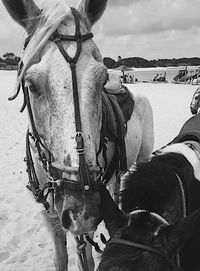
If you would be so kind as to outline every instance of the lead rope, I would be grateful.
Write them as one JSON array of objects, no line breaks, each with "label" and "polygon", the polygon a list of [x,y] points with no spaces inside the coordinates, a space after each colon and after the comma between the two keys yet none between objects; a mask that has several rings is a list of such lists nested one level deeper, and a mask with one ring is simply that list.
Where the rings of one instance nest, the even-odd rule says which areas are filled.
[{"label": "lead rope", "polygon": [[85,249],[87,244],[86,243],[84,240],[84,236],[82,235],[79,237],[75,237],[75,239],[77,246],[77,253],[79,262],[79,266],[81,269],[81,271],[89,271],[88,263],[87,258],[86,251]]}]

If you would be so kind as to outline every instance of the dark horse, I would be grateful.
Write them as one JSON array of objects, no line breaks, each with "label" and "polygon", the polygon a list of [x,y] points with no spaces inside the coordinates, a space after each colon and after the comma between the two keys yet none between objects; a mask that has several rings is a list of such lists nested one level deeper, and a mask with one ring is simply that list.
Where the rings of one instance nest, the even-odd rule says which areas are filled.
[{"label": "dark horse", "polygon": [[111,238],[107,243],[99,267],[99,271],[136,271],[147,270],[161,271],[176,270],[195,271],[200,270],[200,181],[199,175],[200,161],[199,147],[200,135],[197,128],[200,122],[200,115],[196,115],[187,121],[182,128],[178,136],[169,144],[163,148],[148,162],[139,164],[126,173],[122,179],[122,185],[120,193],[123,212],[113,205],[112,200],[108,194],[103,196],[106,207],[103,215],[108,229],[110,233]]}]

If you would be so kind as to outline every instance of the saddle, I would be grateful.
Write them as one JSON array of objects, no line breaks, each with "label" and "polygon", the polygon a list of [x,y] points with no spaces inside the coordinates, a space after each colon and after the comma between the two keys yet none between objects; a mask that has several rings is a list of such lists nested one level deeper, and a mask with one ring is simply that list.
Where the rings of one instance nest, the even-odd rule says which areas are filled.
[{"label": "saddle", "polygon": [[115,141],[122,135],[119,135],[119,129],[124,137],[126,135],[127,129],[127,123],[130,119],[133,111],[134,105],[134,101],[128,89],[124,86],[122,86],[122,88],[116,90],[104,88],[103,93],[102,114],[103,112],[103,122],[102,133],[111,141]]},{"label": "saddle", "polygon": [[[162,149],[169,145],[177,143],[183,143],[187,145],[193,150],[194,150],[199,158],[200,158],[200,114],[196,114],[186,121],[180,130],[179,134],[169,143],[163,147],[159,150],[154,152],[154,154],[158,154],[162,152]],[[200,205],[200,184],[198,180],[194,179],[192,183],[190,185],[186,180],[182,179],[182,181],[185,192],[186,201],[189,212],[190,212],[194,211],[198,209]],[[189,206],[188,207],[188,202],[190,202]],[[181,172],[179,172],[179,175],[181,175]]]},{"label": "saddle", "polygon": [[105,139],[116,142],[117,147],[119,150],[119,154],[120,170],[127,170],[126,152],[125,147],[125,136],[127,132],[127,123],[130,119],[133,112],[134,106],[134,101],[131,94],[128,89],[124,85],[119,89],[108,89],[104,88],[102,93],[103,97],[102,104],[102,134],[103,142]]},{"label": "saddle", "polygon": [[200,114],[198,114],[193,116],[189,119],[188,119],[182,127],[177,137],[175,137],[171,143],[182,143],[182,142],[191,140],[200,143]]}]

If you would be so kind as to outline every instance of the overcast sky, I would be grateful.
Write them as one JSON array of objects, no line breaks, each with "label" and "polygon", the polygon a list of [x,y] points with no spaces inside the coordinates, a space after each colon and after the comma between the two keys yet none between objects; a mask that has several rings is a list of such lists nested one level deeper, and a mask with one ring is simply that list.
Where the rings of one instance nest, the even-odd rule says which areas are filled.
[{"label": "overcast sky", "polygon": [[[101,51],[103,57],[108,56],[117,59],[117,56],[128,57],[139,56],[147,59],[168,58],[191,57],[196,56],[200,57],[200,0],[112,0],[108,0],[108,5],[104,14],[100,20],[96,24],[93,29],[94,39]],[[19,55],[21,46],[23,42],[24,32],[8,15],[1,1],[0,3],[0,55],[6,52],[13,52]]]}]

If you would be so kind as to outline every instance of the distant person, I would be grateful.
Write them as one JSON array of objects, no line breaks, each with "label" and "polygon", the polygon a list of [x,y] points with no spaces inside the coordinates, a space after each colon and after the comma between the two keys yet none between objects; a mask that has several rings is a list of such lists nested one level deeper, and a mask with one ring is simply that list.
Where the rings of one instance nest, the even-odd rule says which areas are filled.
[{"label": "distant person", "polygon": [[164,72],[163,77],[163,81],[166,81],[166,72]]},{"label": "distant person", "polygon": [[129,77],[129,81],[130,83],[134,83],[134,75],[131,75],[130,73]]},{"label": "distant person", "polygon": [[119,76],[120,82],[123,83],[124,79],[123,80],[123,76]]},{"label": "distant person", "polygon": [[165,74],[159,76],[161,77],[158,78],[158,82],[159,81],[165,82],[166,80],[166,72],[163,73]]},{"label": "distant person", "polygon": [[124,77],[124,83],[127,83],[127,74],[125,74]]},{"label": "distant person", "polygon": [[188,70],[186,65],[185,71],[185,75],[188,74]]},{"label": "distant person", "polygon": [[182,76],[186,76],[184,75],[188,74],[188,72],[187,65],[184,71],[183,69],[183,71]]},{"label": "distant person", "polygon": [[186,66],[185,70],[180,70],[178,76],[178,78],[180,78],[184,76],[188,73],[187,67]]},{"label": "distant person", "polygon": [[126,80],[127,83],[130,83],[129,79],[130,77],[129,78],[129,73],[127,73]]},{"label": "distant person", "polygon": [[162,81],[162,77],[163,77],[161,73],[157,79],[157,81]]},{"label": "distant person", "polygon": [[158,81],[159,75],[158,73],[153,79],[153,81]]}]

